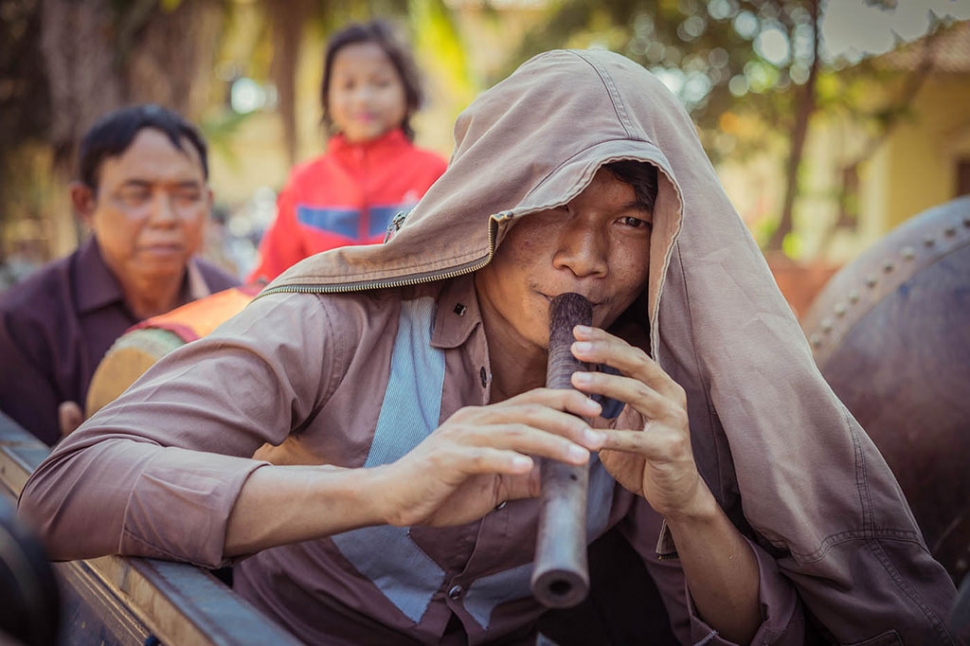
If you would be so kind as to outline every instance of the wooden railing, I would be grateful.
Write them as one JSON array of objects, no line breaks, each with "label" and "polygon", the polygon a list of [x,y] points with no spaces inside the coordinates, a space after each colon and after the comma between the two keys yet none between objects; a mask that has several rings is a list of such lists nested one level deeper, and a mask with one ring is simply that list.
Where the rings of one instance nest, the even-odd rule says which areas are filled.
[{"label": "wooden railing", "polygon": [[[60,584],[62,615],[61,643],[76,646],[95,644],[126,646],[138,644],[201,645],[298,645],[299,641],[263,615],[209,572],[190,565],[151,559],[106,556],[101,558],[52,564]],[[0,412],[0,494],[15,502],[30,474],[51,450]]]}]

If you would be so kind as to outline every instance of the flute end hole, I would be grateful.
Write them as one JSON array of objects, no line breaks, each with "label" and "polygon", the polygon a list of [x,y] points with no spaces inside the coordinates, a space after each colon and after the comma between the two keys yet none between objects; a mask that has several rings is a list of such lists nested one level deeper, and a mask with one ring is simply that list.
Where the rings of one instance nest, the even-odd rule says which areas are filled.
[{"label": "flute end hole", "polygon": [[567,581],[555,581],[551,583],[549,590],[555,597],[565,597],[569,595],[572,589],[572,585]]}]

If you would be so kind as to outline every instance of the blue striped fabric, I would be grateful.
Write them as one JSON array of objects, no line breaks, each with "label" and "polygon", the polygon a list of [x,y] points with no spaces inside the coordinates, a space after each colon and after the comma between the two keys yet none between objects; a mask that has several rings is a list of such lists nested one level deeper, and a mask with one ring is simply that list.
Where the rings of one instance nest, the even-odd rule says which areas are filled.
[{"label": "blue striped fabric", "polygon": [[477,579],[468,587],[465,597],[464,607],[469,613],[486,630],[490,623],[490,619],[495,607],[501,603],[518,598],[523,598],[531,595],[530,582],[534,564],[531,562]]},{"label": "blue striped fabric", "polygon": [[[390,376],[371,448],[364,467],[371,467],[394,462],[413,449],[438,426],[445,364],[443,351],[431,347],[430,343],[435,309],[434,298],[403,301],[399,325],[392,354]],[[348,532],[331,537],[336,546],[361,574],[373,581],[388,599],[413,621],[419,622],[433,595],[443,584],[445,573],[408,537],[409,529],[389,526],[375,526]]]},{"label": "blue striped fabric", "polygon": [[[371,467],[394,462],[413,449],[438,426],[445,367],[444,352],[430,346],[436,304],[432,297],[403,302],[391,360],[391,370],[373,441],[364,466]],[[443,585],[446,573],[410,539],[408,527],[376,526],[346,532],[330,538],[344,556],[364,576],[371,580],[394,605],[413,622],[419,622],[434,595]],[[464,604],[470,615],[486,629],[488,625],[496,605],[530,595],[530,580],[533,564],[527,563],[474,581],[466,592]],[[606,530],[615,482],[594,454],[591,461],[590,486],[588,501],[587,531],[591,540]]]},{"label": "blue striped fabric", "polygon": [[[465,598],[465,608],[483,628],[488,628],[492,614],[496,606],[505,602],[530,596],[531,592],[530,584],[533,562],[475,580],[468,588]],[[594,453],[591,457],[587,509],[587,536],[590,541],[602,534],[607,528],[612,501],[615,481]]]},{"label": "blue striped fabric", "polygon": [[298,205],[296,209],[298,221],[303,224],[320,230],[335,233],[353,239],[358,239],[360,211],[355,209],[320,208]]},{"label": "blue striped fabric", "polygon": [[[296,208],[297,219],[301,223],[319,230],[338,234],[355,240],[359,238],[359,230],[361,215],[361,211],[357,209],[318,207],[313,207],[299,204]],[[399,212],[407,210],[411,206],[404,204],[373,206],[368,209],[367,236],[371,237],[385,233],[394,216]]]},{"label": "blue striped fabric", "polygon": [[408,210],[408,205],[402,205],[376,206],[372,206],[369,210],[368,233],[371,237],[376,235],[385,233],[393,218],[397,214],[402,211]]}]

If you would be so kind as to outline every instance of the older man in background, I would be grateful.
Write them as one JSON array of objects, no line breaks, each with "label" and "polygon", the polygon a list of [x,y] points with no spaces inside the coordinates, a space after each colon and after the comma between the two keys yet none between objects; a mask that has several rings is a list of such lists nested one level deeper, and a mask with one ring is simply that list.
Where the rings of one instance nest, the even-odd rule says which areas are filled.
[{"label": "older man in background", "polygon": [[208,185],[207,146],[196,128],[171,111],[152,104],[119,109],[101,118],[82,139],[79,158],[79,180],[71,184],[70,194],[73,207],[93,234],[70,256],[49,263],[23,282],[0,296],[0,409],[46,443],[51,445],[81,422],[81,410],[94,370],[113,342],[133,324],[239,283],[235,277],[194,256],[200,250],[213,199]]}]

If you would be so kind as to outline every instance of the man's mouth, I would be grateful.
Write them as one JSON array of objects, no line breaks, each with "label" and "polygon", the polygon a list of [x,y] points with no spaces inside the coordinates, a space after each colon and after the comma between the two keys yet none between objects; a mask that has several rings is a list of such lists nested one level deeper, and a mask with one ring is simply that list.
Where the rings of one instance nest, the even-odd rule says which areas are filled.
[{"label": "man's mouth", "polygon": [[159,255],[165,255],[181,253],[182,249],[181,245],[172,243],[174,244],[156,244],[146,245],[142,247],[142,251],[152,254]]},{"label": "man's mouth", "polygon": [[[589,301],[593,308],[595,308],[603,304],[601,303],[603,302],[595,300],[589,296],[580,292],[575,292],[578,293]],[[565,291],[563,292],[559,292],[552,295],[548,295],[543,292],[539,292],[540,295],[549,302],[550,302],[557,296],[563,293],[569,293]]]}]

